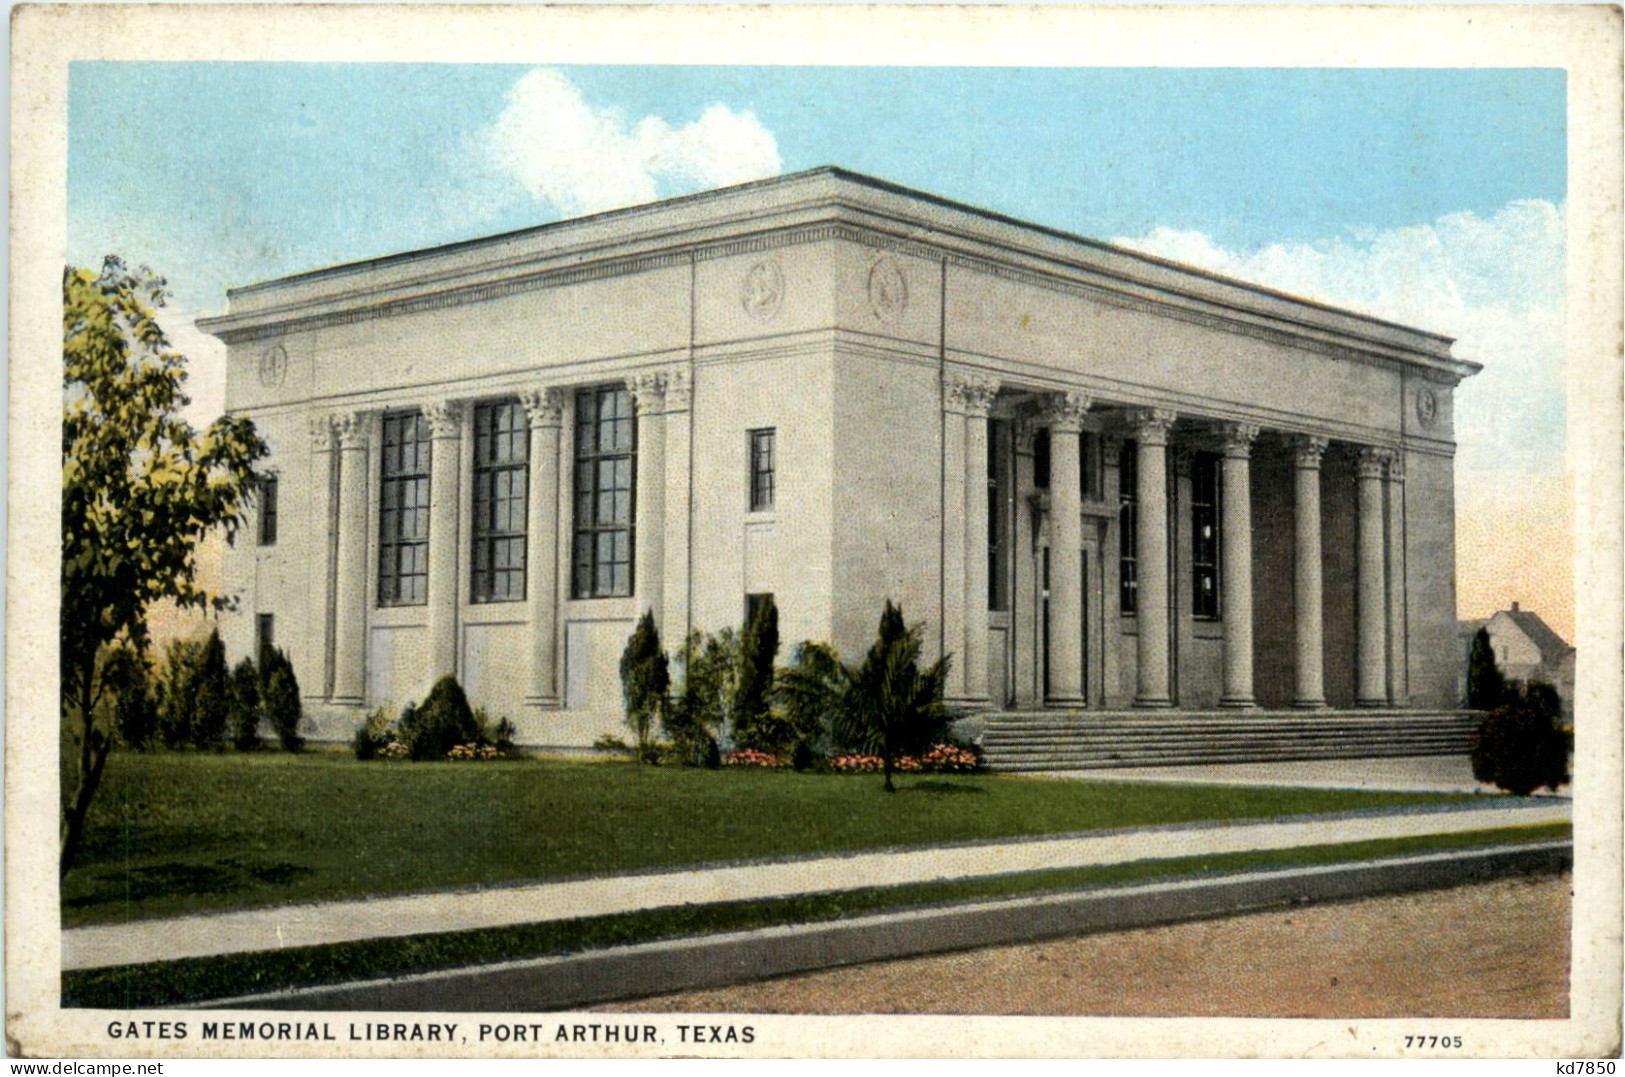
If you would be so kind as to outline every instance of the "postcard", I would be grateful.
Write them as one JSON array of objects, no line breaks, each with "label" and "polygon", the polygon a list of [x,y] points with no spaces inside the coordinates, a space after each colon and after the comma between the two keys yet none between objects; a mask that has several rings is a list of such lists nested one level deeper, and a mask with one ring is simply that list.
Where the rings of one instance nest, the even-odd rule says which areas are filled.
[{"label": "postcard", "polygon": [[29,1058],[970,1057],[1617,1058],[1621,1031],[1621,12],[1608,7],[33,6],[14,15],[6,801],[7,1051]]}]

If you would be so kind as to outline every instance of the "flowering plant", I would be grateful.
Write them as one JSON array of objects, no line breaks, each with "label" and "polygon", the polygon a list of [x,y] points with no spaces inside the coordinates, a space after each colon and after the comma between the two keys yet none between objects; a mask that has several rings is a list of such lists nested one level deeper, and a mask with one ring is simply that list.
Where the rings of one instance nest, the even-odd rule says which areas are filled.
[{"label": "flowering plant", "polygon": [[410,757],[410,748],[400,740],[393,739],[378,750],[378,757],[386,759],[404,759]]},{"label": "flowering plant", "polygon": [[482,761],[502,758],[504,754],[493,746],[472,742],[456,745],[447,752],[447,759],[454,761]]},{"label": "flowering plant", "polygon": [[725,766],[744,766],[772,768],[782,766],[782,761],[775,755],[755,749],[738,749],[727,753],[723,760]]}]

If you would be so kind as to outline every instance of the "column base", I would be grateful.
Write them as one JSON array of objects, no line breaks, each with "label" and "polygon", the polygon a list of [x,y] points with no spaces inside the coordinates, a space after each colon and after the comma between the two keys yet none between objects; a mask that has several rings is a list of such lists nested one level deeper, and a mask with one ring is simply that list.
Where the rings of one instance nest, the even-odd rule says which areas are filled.
[{"label": "column base", "polygon": [[1378,697],[1376,698],[1357,698],[1354,705],[1358,708],[1386,708],[1390,705],[1385,697]]},{"label": "column base", "polygon": [[333,695],[326,701],[330,706],[339,707],[353,707],[357,708],[364,707],[365,701],[362,696]]},{"label": "column base", "polygon": [[1165,697],[1151,698],[1137,697],[1134,701],[1134,707],[1140,709],[1164,709],[1173,707],[1173,701]]},{"label": "column base", "polygon": [[1250,698],[1222,698],[1219,702],[1218,706],[1225,709],[1246,710],[1257,710],[1258,706],[1255,700]]},{"label": "column base", "polygon": [[1079,695],[1076,696],[1049,696],[1045,698],[1043,706],[1047,709],[1080,709],[1086,706],[1085,698]]},{"label": "column base", "polygon": [[1292,705],[1294,709],[1307,710],[1321,710],[1328,709],[1328,703],[1323,699],[1298,699],[1293,701]]},{"label": "column base", "polygon": [[562,701],[558,696],[537,696],[527,695],[524,700],[524,705],[529,708],[545,710],[554,710],[561,709]]},{"label": "column base", "polygon": [[965,712],[986,710],[992,708],[992,701],[990,697],[945,697],[944,704],[955,711]]}]

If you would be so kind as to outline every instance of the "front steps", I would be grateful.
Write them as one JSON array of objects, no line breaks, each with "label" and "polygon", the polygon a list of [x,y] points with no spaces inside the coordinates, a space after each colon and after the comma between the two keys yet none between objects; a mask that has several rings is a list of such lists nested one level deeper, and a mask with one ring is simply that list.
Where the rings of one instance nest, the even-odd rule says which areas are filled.
[{"label": "front steps", "polygon": [[985,715],[981,744],[986,767],[1005,772],[1091,769],[1466,754],[1480,715],[1469,711],[1356,710],[1352,711],[1073,711],[997,712]]}]

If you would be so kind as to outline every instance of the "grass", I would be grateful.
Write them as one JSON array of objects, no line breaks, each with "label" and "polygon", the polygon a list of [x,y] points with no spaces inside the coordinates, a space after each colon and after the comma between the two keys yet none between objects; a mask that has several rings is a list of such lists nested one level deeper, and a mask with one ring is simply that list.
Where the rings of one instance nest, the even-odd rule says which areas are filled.
[{"label": "grass", "polygon": [[63,925],[115,922],[217,909],[519,881],[781,855],[916,845],[1192,821],[1255,818],[1466,799],[1452,796],[1327,790],[1086,783],[985,775],[906,777],[896,795],[886,795],[877,776],[813,774],[746,769],[713,771],[529,759],[479,764],[360,763],[338,752],[258,754],[120,753],[112,758],[90,817],[83,853],[62,888]]},{"label": "grass", "polygon": [[1568,824],[1529,827],[1088,867],[753,901],[681,906],[616,915],[464,932],[427,935],[64,973],[62,982],[63,1006],[109,1008],[156,1007],[304,986],[405,975],[441,969],[585,951],[664,938],[838,919],[883,910],[1057,891],[1087,886],[1124,885],[1156,878],[1229,873],[1250,869],[1365,859],[1427,851],[1568,837]]}]

